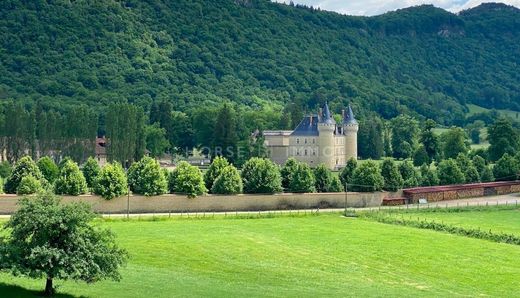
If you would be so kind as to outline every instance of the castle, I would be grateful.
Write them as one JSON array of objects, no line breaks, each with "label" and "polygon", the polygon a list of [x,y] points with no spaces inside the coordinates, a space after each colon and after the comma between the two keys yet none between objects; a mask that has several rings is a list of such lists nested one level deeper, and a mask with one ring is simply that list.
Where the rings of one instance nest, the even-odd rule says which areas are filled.
[{"label": "castle", "polygon": [[318,114],[305,116],[298,126],[292,131],[281,130],[277,131],[264,131],[265,143],[269,153],[271,160],[278,164],[284,164],[288,158],[292,157],[313,167],[322,163],[331,169],[337,169],[343,167],[350,158],[357,158],[357,134],[359,127],[350,106],[342,114],[342,123],[338,124],[333,118],[327,103],[326,103]]}]

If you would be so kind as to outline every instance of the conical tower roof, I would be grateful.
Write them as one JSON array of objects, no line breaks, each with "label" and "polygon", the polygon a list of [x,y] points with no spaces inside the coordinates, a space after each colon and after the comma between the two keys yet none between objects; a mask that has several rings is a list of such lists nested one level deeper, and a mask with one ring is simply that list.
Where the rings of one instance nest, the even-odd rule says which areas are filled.
[{"label": "conical tower roof", "polygon": [[329,124],[334,124],[336,123],[332,116],[332,115],[328,106],[328,103],[326,102],[323,108],[323,113],[322,118],[320,122],[322,123]]},{"label": "conical tower roof", "polygon": [[346,124],[358,124],[357,120],[356,120],[353,112],[350,105],[349,104],[347,112],[343,120],[343,123]]}]

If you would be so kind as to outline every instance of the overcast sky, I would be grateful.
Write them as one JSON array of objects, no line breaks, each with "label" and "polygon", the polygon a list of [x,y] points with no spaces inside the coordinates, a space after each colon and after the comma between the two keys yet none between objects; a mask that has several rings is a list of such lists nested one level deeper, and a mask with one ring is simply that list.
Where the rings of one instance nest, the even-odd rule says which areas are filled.
[{"label": "overcast sky", "polygon": [[[377,15],[389,11],[422,4],[430,4],[455,12],[476,6],[484,2],[500,2],[515,6],[520,8],[520,0],[490,0],[486,1],[472,0],[431,0],[427,1],[421,0],[293,0],[294,3],[299,4],[304,4],[330,11],[334,11],[345,14],[352,15]],[[289,3],[290,0],[274,0],[276,1]]]}]

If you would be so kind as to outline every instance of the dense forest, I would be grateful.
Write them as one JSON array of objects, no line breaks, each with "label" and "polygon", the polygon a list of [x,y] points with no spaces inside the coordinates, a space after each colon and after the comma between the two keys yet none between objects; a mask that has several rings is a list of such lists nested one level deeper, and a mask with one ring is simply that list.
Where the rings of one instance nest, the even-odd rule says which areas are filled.
[{"label": "dense forest", "polygon": [[[99,113],[99,133],[104,133],[104,115],[109,104],[127,102],[136,104],[148,113],[153,103],[170,102],[174,110],[186,113],[192,118],[192,110],[201,107],[217,107],[226,100],[250,112],[267,107],[280,117],[282,111],[291,112],[295,122],[304,110],[313,110],[327,100],[337,113],[348,103],[352,103],[360,118],[374,112],[387,120],[403,113],[423,119],[430,118],[443,125],[464,123],[467,102],[489,108],[520,110],[520,10],[503,4],[484,4],[456,15],[430,5],[413,7],[373,17],[356,17],[327,12],[308,7],[279,4],[264,0],[120,0],[95,1],[45,0],[5,0],[0,2],[0,99],[4,102],[15,100],[34,110],[35,102],[43,110],[68,114],[71,107],[85,104]],[[281,119],[259,128],[284,128],[295,124]]]}]

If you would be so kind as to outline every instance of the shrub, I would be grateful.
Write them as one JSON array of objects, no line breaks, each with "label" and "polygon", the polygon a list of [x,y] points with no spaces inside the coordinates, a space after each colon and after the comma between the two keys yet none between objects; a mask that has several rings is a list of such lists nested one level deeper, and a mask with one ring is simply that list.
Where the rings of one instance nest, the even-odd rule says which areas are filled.
[{"label": "shrub", "polygon": [[221,174],[217,177],[212,186],[211,192],[215,194],[240,194],[243,190],[243,185],[242,180],[238,171],[234,166],[230,165],[224,168],[221,172]]},{"label": "shrub", "polygon": [[434,169],[429,168],[426,164],[423,164],[420,169],[421,175],[421,181],[420,185],[423,186],[434,186],[439,185],[439,179],[437,173]]},{"label": "shrub", "polygon": [[166,193],[168,185],[166,176],[162,170],[158,161],[150,157],[143,157],[141,160],[132,164],[128,171],[128,181],[131,191],[135,193],[147,196],[160,195]]},{"label": "shrub", "polygon": [[76,196],[87,193],[87,184],[85,179],[77,164],[71,160],[67,160],[63,165],[60,170],[59,176],[56,180],[54,189],[56,194],[60,194]]},{"label": "shrub", "polygon": [[403,186],[404,188],[408,188],[415,187],[419,185],[420,177],[420,173],[418,172],[410,161],[405,161],[398,166],[398,167],[404,182],[403,181]]},{"label": "shrub", "polygon": [[11,174],[12,168],[9,162],[7,161],[4,161],[0,162],[0,178],[7,178]]},{"label": "shrub", "polygon": [[365,192],[369,192],[378,191],[382,190],[384,185],[384,179],[381,173],[380,169],[377,163],[371,160],[368,160],[356,168],[352,176],[352,185],[351,189],[355,191]]},{"label": "shrub", "polygon": [[31,175],[27,175],[22,178],[17,188],[17,192],[15,192],[19,195],[25,195],[34,194],[42,190],[42,186],[40,181],[38,179]]},{"label": "shrub", "polygon": [[465,182],[467,183],[471,183],[480,182],[480,175],[477,169],[473,163],[467,156],[466,154],[460,153],[459,153],[456,159],[456,161],[459,167],[463,173],[465,177]]},{"label": "shrub", "polygon": [[92,189],[93,189],[95,185],[94,185],[97,178],[101,170],[99,165],[97,161],[93,157],[89,157],[83,166],[82,171],[87,183],[87,186]]},{"label": "shrub", "polygon": [[292,179],[291,180],[292,175],[296,169],[298,162],[293,158],[289,158],[284,165],[281,170],[282,186],[285,189],[289,189]]},{"label": "shrub", "polygon": [[55,162],[50,158],[50,157],[47,156],[40,158],[37,163],[37,165],[41,172],[43,176],[49,183],[53,183],[58,176],[59,174],[59,169]]},{"label": "shrub", "polygon": [[169,178],[169,189],[171,193],[175,193],[184,194],[191,198],[204,194],[207,190],[204,183],[203,179],[202,174],[198,168],[190,165],[188,162],[183,161],[178,164],[175,170],[170,173]]},{"label": "shrub", "polygon": [[387,157],[383,162],[381,166],[381,174],[384,179],[384,185],[383,189],[389,191],[396,191],[402,188],[404,181],[397,166],[393,160]]},{"label": "shrub", "polygon": [[248,160],[243,166],[241,174],[245,193],[274,193],[282,191],[281,176],[278,166],[268,159],[254,157]]},{"label": "shrub", "polygon": [[472,159],[472,162],[478,172],[481,177],[483,173],[486,167],[487,167],[486,160],[482,157],[478,155],[474,155]]},{"label": "shrub", "polygon": [[213,161],[204,175],[204,179],[205,185],[208,190],[211,190],[214,182],[222,172],[225,168],[229,166],[229,163],[227,159],[223,157],[216,157]]},{"label": "shrub", "polygon": [[452,159],[447,159],[449,160],[444,160],[439,163],[438,167],[438,171],[439,181],[441,185],[460,184],[465,183],[465,178],[463,173],[460,169],[457,163]]},{"label": "shrub", "polygon": [[4,187],[4,191],[9,194],[15,194],[21,181],[23,177],[31,175],[42,183],[43,177],[41,172],[35,162],[29,156],[25,156],[20,159],[15,165],[10,175],[6,181]]},{"label": "shrub", "polygon": [[315,192],[315,180],[313,172],[309,166],[305,163],[298,163],[294,172],[291,179],[291,183],[289,189],[291,192],[300,193],[308,193]]},{"label": "shrub", "polygon": [[319,164],[314,170],[315,186],[315,190],[318,192],[327,192],[330,190],[330,186],[332,182],[333,176],[331,170],[327,168],[324,164]]},{"label": "shrub", "polygon": [[118,197],[122,196],[128,193],[128,187],[127,178],[124,171],[122,167],[119,163],[107,163],[101,170],[97,176],[96,174],[96,179],[93,183],[94,187],[94,193],[108,200]]},{"label": "shrub", "polygon": [[483,171],[481,177],[481,181],[484,182],[491,182],[495,181],[494,174],[493,176],[493,171],[490,166],[486,166]]},{"label": "shrub", "polygon": [[516,180],[519,170],[519,165],[515,159],[506,152],[496,163],[493,169],[493,173],[496,181],[503,181]]},{"label": "shrub", "polygon": [[333,176],[331,182],[329,186],[328,192],[343,192],[344,190],[343,186],[338,176]]},{"label": "shrub", "polygon": [[342,170],[340,174],[340,178],[342,185],[346,185],[346,184],[351,182],[352,176],[354,172],[357,167],[357,160],[354,158],[350,158],[347,162],[345,166]]},{"label": "shrub", "polygon": [[0,194],[3,194],[4,193],[3,189],[4,183],[4,178],[0,177]]}]

